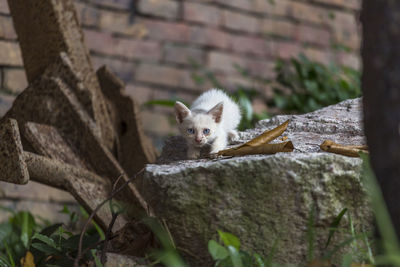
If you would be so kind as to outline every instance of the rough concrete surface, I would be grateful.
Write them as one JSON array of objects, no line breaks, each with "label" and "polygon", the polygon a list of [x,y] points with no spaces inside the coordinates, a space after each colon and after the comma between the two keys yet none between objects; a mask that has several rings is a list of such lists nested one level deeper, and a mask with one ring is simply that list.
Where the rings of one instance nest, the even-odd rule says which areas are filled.
[{"label": "rough concrete surface", "polygon": [[[311,207],[316,206],[316,256],[320,253],[329,231],[329,225],[343,208],[347,208],[357,229],[371,229],[371,213],[361,181],[361,159],[322,152],[319,147],[323,140],[328,139],[344,144],[365,144],[360,117],[361,110],[360,99],[346,101],[305,115],[279,116],[259,122],[256,128],[240,133],[241,142],[249,140],[267,129],[273,128],[286,120],[291,119],[288,129],[284,134],[293,142],[296,149],[291,153],[280,153],[273,155],[259,155],[213,160],[182,160],[172,162],[171,158],[183,158],[185,154],[185,145],[173,138],[167,143],[160,161],[170,164],[148,165],[142,183],[146,199],[153,207],[157,215],[165,219],[178,247],[185,247],[194,256],[185,255],[193,266],[212,266],[207,251],[207,241],[216,237],[216,230],[221,230],[233,233],[241,239],[244,248],[267,256],[276,240],[279,244],[274,260],[280,263],[305,263],[307,250],[306,233],[308,219]],[[338,242],[345,237],[339,235],[334,241]],[[164,155],[169,155],[169,161]]]}]

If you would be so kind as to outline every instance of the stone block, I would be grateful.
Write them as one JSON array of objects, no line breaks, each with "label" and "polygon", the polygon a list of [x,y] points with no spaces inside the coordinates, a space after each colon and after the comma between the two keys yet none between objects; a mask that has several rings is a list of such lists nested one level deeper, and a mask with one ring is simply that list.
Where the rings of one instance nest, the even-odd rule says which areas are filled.
[{"label": "stone block", "polygon": [[[208,240],[217,238],[217,229],[232,233],[240,238],[242,250],[268,255],[278,239],[278,246],[274,254],[274,262],[281,264],[294,264],[299,265],[307,262],[308,243],[306,237],[311,208],[315,208],[314,244],[315,256],[326,252],[325,245],[331,223],[343,209],[347,208],[352,220],[358,231],[371,231],[373,227],[373,216],[361,177],[363,160],[321,151],[318,145],[324,140],[331,139],[343,144],[362,145],[366,143],[363,133],[361,99],[347,101],[304,115],[277,116],[269,120],[260,121],[256,128],[239,133],[241,143],[248,141],[266,130],[271,129],[289,119],[290,123],[285,133],[296,148],[295,152],[266,155],[257,155],[215,160],[206,159],[192,160],[185,160],[185,144],[181,138],[173,137],[167,140],[160,161],[169,164],[147,165],[142,184],[142,190],[146,192],[145,197],[152,204],[158,217],[165,219],[177,245],[188,248],[190,253],[185,254],[190,266],[210,266],[212,261],[207,249]],[[340,230],[332,241],[332,247],[351,237]],[[345,215],[341,224],[343,230],[347,229],[349,221]],[[341,262],[341,256],[334,256],[331,263]],[[341,251],[353,253],[353,247],[349,246]]]}]

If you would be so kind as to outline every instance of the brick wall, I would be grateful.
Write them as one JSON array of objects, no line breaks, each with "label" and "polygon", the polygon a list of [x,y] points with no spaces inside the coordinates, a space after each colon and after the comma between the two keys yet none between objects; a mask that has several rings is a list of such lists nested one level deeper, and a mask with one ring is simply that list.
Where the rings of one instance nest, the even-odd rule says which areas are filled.
[{"label": "brick wall", "polygon": [[[361,0],[75,0],[76,6],[95,68],[107,64],[127,85],[127,91],[141,103],[154,99],[163,99],[177,97],[189,102],[202,91],[207,89],[209,85],[196,86],[191,77],[192,69],[189,58],[212,70],[228,90],[236,83],[249,84],[248,80],[244,79],[234,68],[234,63],[246,68],[253,74],[271,77],[274,63],[277,58],[288,58],[302,52],[312,58],[325,63],[333,61],[359,68],[360,31],[357,18]],[[26,87],[26,80],[23,69],[21,56],[6,0],[0,0],[0,116],[10,106],[14,97]],[[176,131],[170,122],[171,118],[165,115],[171,109],[159,108],[143,108],[144,125],[147,133],[152,137]],[[347,47],[338,51],[337,47]]]},{"label": "brick wall", "polygon": [[[192,67],[188,59],[192,59],[216,73],[227,89],[238,83],[250,83],[238,73],[233,66],[237,64],[249,69],[252,74],[270,77],[277,57],[288,58],[302,52],[312,58],[325,63],[332,61],[349,65],[357,68],[360,64],[358,55],[360,39],[357,20],[360,0],[75,0],[76,6],[95,68],[105,63],[127,83],[128,92],[142,103],[149,100],[176,97],[190,101],[203,90],[207,89],[208,85],[198,87],[191,78]],[[6,0],[0,0],[0,96],[0,112],[4,112],[4,107],[11,103],[13,96],[25,88],[26,84],[21,57]],[[164,114],[166,109],[158,109],[154,111],[144,110],[145,126],[149,134],[165,133],[175,131]],[[346,53],[332,47],[347,47]],[[160,123],[145,123],[148,121],[159,121]]]}]

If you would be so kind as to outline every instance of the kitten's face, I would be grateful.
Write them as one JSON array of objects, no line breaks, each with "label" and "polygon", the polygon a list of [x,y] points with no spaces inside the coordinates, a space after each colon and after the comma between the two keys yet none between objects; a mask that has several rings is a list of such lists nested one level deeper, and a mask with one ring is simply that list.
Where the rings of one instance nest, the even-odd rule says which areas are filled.
[{"label": "kitten's face", "polygon": [[191,146],[201,147],[215,139],[216,135],[216,131],[220,122],[221,118],[222,111],[223,105],[218,105],[206,113],[197,113],[193,114],[186,106],[179,102],[175,103],[175,111],[179,129],[181,134],[187,141]]}]

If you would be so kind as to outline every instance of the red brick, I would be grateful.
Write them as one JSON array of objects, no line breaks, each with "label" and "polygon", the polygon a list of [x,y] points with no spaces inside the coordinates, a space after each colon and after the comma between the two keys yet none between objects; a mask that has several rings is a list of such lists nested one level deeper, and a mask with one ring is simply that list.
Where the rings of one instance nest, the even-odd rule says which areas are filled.
[{"label": "red brick", "polygon": [[[168,115],[167,117],[165,113],[162,114],[158,113],[156,113],[153,111],[143,111],[142,113],[141,111],[141,116],[143,123],[145,133],[147,133],[151,136],[155,134],[159,135],[166,136],[173,134],[174,135],[178,134],[178,130],[176,126],[172,123],[170,122],[174,122],[174,120],[170,120]],[[171,111],[169,115],[172,117],[173,113],[172,114],[173,110],[171,108]]]},{"label": "red brick", "polygon": [[5,39],[12,40],[16,40],[17,38],[16,32],[15,32],[12,20],[12,18],[8,16],[0,16],[0,38]]},{"label": "red brick", "polygon": [[15,66],[21,66],[23,65],[21,52],[18,43],[12,42],[0,41],[0,61],[2,65]]},{"label": "red brick", "polygon": [[132,8],[132,5],[134,0],[88,0],[92,3],[106,7],[108,7],[126,10]]},{"label": "red brick", "polygon": [[253,11],[255,12],[280,16],[286,16],[288,13],[293,1],[285,0],[276,0],[272,1],[266,0],[253,0]]},{"label": "red brick", "polygon": [[127,84],[126,89],[125,88],[126,93],[134,99],[137,103],[142,104],[152,99],[153,89],[153,88],[147,86],[131,84]]},{"label": "red brick", "polygon": [[96,26],[98,25],[99,17],[99,13],[98,9],[91,6],[85,3],[79,2],[74,2],[80,23],[84,26]]},{"label": "red brick", "polygon": [[196,44],[214,47],[225,49],[229,47],[230,45],[230,38],[229,34],[219,30],[211,28],[192,26],[190,30],[188,41],[189,41]]},{"label": "red brick", "polygon": [[1,94],[0,92],[0,117],[1,117],[10,109],[15,98],[15,96],[7,95],[9,94]]},{"label": "red brick", "polygon": [[163,59],[168,62],[184,64],[186,64],[190,63],[188,59],[192,59],[195,61],[200,64],[204,64],[205,58],[205,53],[202,49],[191,47],[179,45],[169,44],[165,44],[163,48],[163,55],[164,53]]},{"label": "red brick", "polygon": [[360,56],[359,54],[347,53],[341,52],[336,54],[336,58],[338,63],[355,69],[360,70],[361,64]]},{"label": "red brick", "polygon": [[157,60],[161,58],[161,54],[159,45],[157,42],[140,40],[126,39],[115,37],[108,33],[104,33],[91,30],[84,30],[85,38],[89,49],[93,51],[105,54],[123,57],[130,59],[138,59]]},{"label": "red brick", "polygon": [[254,1],[250,0],[228,0],[230,1],[222,0],[216,0],[214,1],[224,6],[228,6],[232,7],[249,11],[253,11],[253,5]]},{"label": "red brick", "polygon": [[168,22],[160,21],[145,19],[138,19],[138,23],[142,24],[147,30],[147,34],[150,39],[160,40],[167,41],[174,41],[185,42],[189,40],[189,33],[190,29],[188,25],[181,23]]},{"label": "red brick", "polygon": [[299,41],[311,44],[315,44],[325,46],[329,46],[331,43],[330,33],[328,30],[324,29],[319,29],[317,28],[304,25],[299,25],[298,28],[296,36]]},{"label": "red brick", "polygon": [[151,64],[140,64],[135,73],[135,80],[139,82],[146,82],[144,83],[163,85],[177,88],[181,88],[196,89],[196,86],[193,81],[191,77],[191,72],[187,70],[178,69],[173,67],[163,66]]},{"label": "red brick", "polygon": [[223,26],[229,29],[243,31],[247,32],[254,33],[258,32],[260,28],[260,22],[256,17],[249,15],[237,12],[226,10],[224,10],[223,13]]},{"label": "red brick", "polygon": [[271,68],[273,68],[273,64],[265,60],[254,59],[250,59],[246,57],[235,55],[219,52],[209,52],[209,66],[212,70],[216,71],[220,71],[226,73],[233,73],[238,74],[238,72],[234,65],[237,65],[245,69],[249,70],[251,74],[256,75],[265,75],[270,72]]},{"label": "red brick", "polygon": [[361,8],[361,0],[313,0],[317,3],[320,3],[327,4],[339,7],[340,8],[344,8],[342,7],[358,10],[362,9]]},{"label": "red brick", "polygon": [[313,60],[326,65],[332,62],[333,60],[329,51],[316,49],[315,48],[307,47],[303,51],[306,56],[312,60]]},{"label": "red brick", "polygon": [[188,21],[195,22],[204,23],[204,24],[216,26],[220,25],[221,21],[221,12],[219,8],[208,4],[204,4],[192,2],[188,2],[184,1],[184,19]]},{"label": "red brick", "polygon": [[335,15],[333,19],[331,19],[329,23],[332,29],[334,42],[340,44],[347,46],[354,50],[358,50],[360,46],[361,39],[360,35],[360,30],[358,27],[358,21],[354,13],[335,12]]},{"label": "red brick", "polygon": [[28,84],[25,72],[23,69],[7,69],[7,68],[3,70],[3,87],[14,94],[17,94],[23,91],[28,85]]},{"label": "red brick", "polygon": [[91,57],[93,65],[96,70],[102,66],[105,65],[109,67],[113,73],[117,75],[120,79],[126,83],[131,82],[133,79],[133,75],[136,64],[131,62],[123,61],[118,59],[114,59],[103,57],[96,55],[92,55]]},{"label": "red brick", "polygon": [[288,9],[289,16],[297,20],[310,22],[322,25],[326,25],[329,21],[330,19],[328,10],[323,8],[317,7],[311,3],[309,4],[301,2],[297,2],[293,1],[292,2]]},{"label": "red brick", "polygon": [[302,49],[301,48],[298,44],[290,42],[288,42],[274,41],[273,45],[275,53],[274,53],[277,58],[288,59],[292,57],[297,57],[299,53],[300,53]]},{"label": "red brick", "polygon": [[295,36],[297,25],[292,22],[274,19],[264,19],[261,25],[261,29],[262,33],[271,36],[276,36],[292,38]]},{"label": "red brick", "polygon": [[29,180],[29,183],[25,185],[17,185],[9,183],[0,182],[0,186],[5,194],[4,198],[8,198],[17,199],[15,198],[23,199],[27,199],[46,202],[76,202],[72,196],[68,192],[38,183]]},{"label": "red brick", "polygon": [[0,13],[5,14],[10,14],[10,11],[8,5],[7,0],[0,0]]},{"label": "red brick", "polygon": [[142,0],[138,2],[138,11],[141,13],[148,15],[152,15],[165,18],[172,19],[176,19],[178,16],[179,8],[179,4],[177,1],[173,0]]},{"label": "red brick", "polygon": [[260,56],[264,56],[271,55],[273,51],[272,50],[271,43],[261,38],[255,37],[242,36],[236,35],[238,36],[231,37],[232,43],[232,49],[237,52],[247,54],[251,54]]}]

